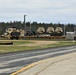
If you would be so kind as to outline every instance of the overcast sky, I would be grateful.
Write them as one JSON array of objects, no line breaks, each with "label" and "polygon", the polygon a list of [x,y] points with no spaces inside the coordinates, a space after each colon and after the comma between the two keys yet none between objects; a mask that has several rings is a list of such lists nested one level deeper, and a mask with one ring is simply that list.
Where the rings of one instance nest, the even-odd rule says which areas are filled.
[{"label": "overcast sky", "polygon": [[42,22],[48,23],[52,23],[50,22],[55,23],[59,23],[57,22],[64,23],[75,23],[76,25],[76,0],[0,0],[0,22],[1,22],[5,21],[3,22],[18,21],[23,21],[23,16],[26,15],[27,15],[26,18],[27,23],[29,21],[33,22],[34,21],[40,22],[44,23]]}]

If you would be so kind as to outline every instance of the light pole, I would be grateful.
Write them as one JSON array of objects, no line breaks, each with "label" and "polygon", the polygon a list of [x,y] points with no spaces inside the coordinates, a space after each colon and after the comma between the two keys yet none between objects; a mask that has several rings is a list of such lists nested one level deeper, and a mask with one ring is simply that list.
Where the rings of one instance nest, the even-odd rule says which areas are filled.
[{"label": "light pole", "polygon": [[28,15],[24,15],[24,35],[25,37],[26,27],[26,16]]}]

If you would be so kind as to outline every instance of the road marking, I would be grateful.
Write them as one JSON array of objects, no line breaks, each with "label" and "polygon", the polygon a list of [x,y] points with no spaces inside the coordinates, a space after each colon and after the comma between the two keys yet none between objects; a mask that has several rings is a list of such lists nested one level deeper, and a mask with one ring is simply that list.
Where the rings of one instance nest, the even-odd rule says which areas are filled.
[{"label": "road marking", "polygon": [[[53,55],[59,53],[72,51],[76,51],[76,49],[71,49],[73,50],[63,51],[62,51],[51,53],[46,54],[42,55],[35,56],[26,58],[18,59],[8,61],[2,62],[0,62],[0,64],[5,66],[11,63],[23,60],[26,60],[34,58],[38,58],[45,57],[51,55]],[[10,67],[9,69],[11,69]],[[12,72],[14,72],[13,70]],[[15,69],[15,71],[16,71],[16,70]]]},{"label": "road marking", "polygon": [[[39,64],[47,61],[47,62],[52,60],[56,60],[59,59],[57,60],[67,59],[75,57],[76,55],[76,51],[75,53],[66,54],[66,55],[59,56],[52,58],[48,58],[50,59],[43,60],[36,62],[33,63],[17,71],[9,75],[16,75],[24,71],[26,71],[26,70]],[[74,56],[74,55],[75,55],[75,56]]]}]

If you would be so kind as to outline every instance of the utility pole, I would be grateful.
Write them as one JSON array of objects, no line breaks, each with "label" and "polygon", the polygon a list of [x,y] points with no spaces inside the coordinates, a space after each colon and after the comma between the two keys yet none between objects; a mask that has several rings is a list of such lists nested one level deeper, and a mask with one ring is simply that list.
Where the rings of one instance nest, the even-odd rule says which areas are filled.
[{"label": "utility pole", "polygon": [[76,36],[76,24],[74,27],[74,32]]},{"label": "utility pole", "polygon": [[65,24],[64,26],[64,37],[65,35]]},{"label": "utility pole", "polygon": [[28,15],[24,15],[24,35],[25,37],[26,27],[26,16]]},{"label": "utility pole", "polygon": [[31,20],[30,22],[30,33],[31,31]]}]

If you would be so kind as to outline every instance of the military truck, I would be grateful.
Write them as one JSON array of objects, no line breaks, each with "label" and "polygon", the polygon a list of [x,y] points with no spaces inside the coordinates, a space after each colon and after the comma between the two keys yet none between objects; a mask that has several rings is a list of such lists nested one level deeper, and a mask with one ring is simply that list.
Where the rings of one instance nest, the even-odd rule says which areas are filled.
[{"label": "military truck", "polygon": [[56,27],[54,35],[57,36],[62,36],[63,31],[61,27]]},{"label": "military truck", "polygon": [[45,28],[43,27],[38,27],[37,32],[39,34],[44,34],[45,32]]},{"label": "military truck", "polygon": [[13,28],[13,30],[10,34],[10,39],[19,39],[20,34],[19,30],[18,30],[15,28]]},{"label": "military truck", "polygon": [[48,27],[46,31],[47,34],[51,34],[49,35],[52,36],[54,35],[54,28],[52,27]]},{"label": "military truck", "polygon": [[34,31],[28,31],[30,30],[26,31],[25,37],[26,36],[35,36],[36,34],[36,32]]},{"label": "military truck", "polygon": [[[24,37],[24,30],[21,29],[18,29],[16,27],[13,27],[13,28],[7,28],[6,31],[3,35],[0,36],[4,38],[8,38],[8,39],[19,39],[20,37]],[[5,34],[6,33],[6,34]]]}]

